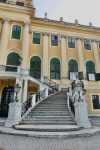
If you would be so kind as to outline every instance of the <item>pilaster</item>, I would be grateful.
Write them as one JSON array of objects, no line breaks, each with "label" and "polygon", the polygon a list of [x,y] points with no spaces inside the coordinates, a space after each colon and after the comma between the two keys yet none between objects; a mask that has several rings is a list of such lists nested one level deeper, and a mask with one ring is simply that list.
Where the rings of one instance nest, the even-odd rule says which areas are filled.
[{"label": "pilaster", "polygon": [[7,49],[8,41],[8,28],[10,21],[10,19],[8,18],[3,18],[3,26],[1,35],[0,46],[0,65],[4,65],[4,61],[5,55]]},{"label": "pilaster", "polygon": [[100,65],[99,54],[98,50],[97,45],[98,40],[94,39],[91,39],[91,40],[93,43],[94,54],[95,58],[96,68],[96,73],[100,73]]},{"label": "pilaster", "polygon": [[42,32],[43,38],[43,76],[49,76],[48,73],[48,39],[49,33],[47,32]]},{"label": "pilaster", "polygon": [[22,42],[22,56],[23,60],[22,63],[21,68],[28,68],[29,60],[29,32],[30,22],[26,21],[24,21],[23,35]]},{"label": "pilaster", "polygon": [[84,38],[80,37],[76,37],[78,49],[79,59],[79,70],[80,72],[83,71],[83,75],[85,79],[86,73],[85,68],[85,64],[83,55],[82,44],[82,39]]}]

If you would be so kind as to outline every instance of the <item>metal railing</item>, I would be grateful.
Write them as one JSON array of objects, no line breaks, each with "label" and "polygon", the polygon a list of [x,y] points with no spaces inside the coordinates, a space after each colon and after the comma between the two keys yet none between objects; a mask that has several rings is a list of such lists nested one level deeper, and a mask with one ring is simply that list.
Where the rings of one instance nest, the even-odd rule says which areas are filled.
[{"label": "metal railing", "polygon": [[4,71],[13,72],[17,72],[18,70],[18,66],[6,65],[0,65],[0,71]]},{"label": "metal railing", "polygon": [[34,78],[39,79],[41,78],[41,74],[36,72],[37,71],[31,70],[29,68],[29,75]]},{"label": "metal railing", "polygon": [[69,105],[74,116],[75,116],[75,112],[74,103],[69,97]]},{"label": "metal railing", "polygon": [[30,107],[32,107],[32,97],[29,98],[29,99],[22,104],[21,116],[22,116],[27,112]]},{"label": "metal railing", "polygon": [[36,102],[37,102],[42,99],[45,98],[45,90],[43,90],[39,92],[36,94]]},{"label": "metal railing", "polygon": [[59,85],[55,83],[55,82],[51,80],[46,77],[44,77],[44,83],[50,86],[53,91],[59,91]]},{"label": "metal railing", "polygon": [[20,1],[4,1],[6,2],[0,1],[0,3],[4,3],[14,5],[25,7],[32,8],[34,8],[34,5],[30,5],[29,3],[23,3],[23,5],[19,3],[19,4],[16,3]]}]

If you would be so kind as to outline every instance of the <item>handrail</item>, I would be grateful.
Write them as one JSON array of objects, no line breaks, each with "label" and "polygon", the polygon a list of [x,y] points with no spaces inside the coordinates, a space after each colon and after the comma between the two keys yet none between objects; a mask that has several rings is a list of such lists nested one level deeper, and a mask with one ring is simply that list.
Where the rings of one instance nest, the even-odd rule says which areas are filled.
[{"label": "handrail", "polygon": [[36,94],[36,102],[37,102],[42,99],[45,98],[45,90],[43,90],[39,92]]},{"label": "handrail", "polygon": [[30,107],[32,107],[32,97],[29,98],[29,99],[22,104],[21,116],[22,116],[27,112]]},{"label": "handrail", "polygon": [[[28,109],[32,107],[32,103],[33,97],[32,95],[29,99],[22,104],[21,116],[23,116],[28,110]],[[45,98],[45,90],[43,90],[39,92],[36,94],[35,100],[35,104],[36,103],[40,100],[44,98]]]},{"label": "handrail", "polygon": [[74,116],[75,116],[75,112],[74,103],[70,98],[69,96],[69,105]]},{"label": "handrail", "polygon": [[41,78],[41,74],[40,74],[33,70],[29,69],[29,75],[34,78],[39,79]]},{"label": "handrail", "polygon": [[59,90],[58,87],[59,89],[59,84],[58,84],[51,80],[46,77],[44,77],[44,83],[49,85],[52,89],[54,91],[59,91]]}]

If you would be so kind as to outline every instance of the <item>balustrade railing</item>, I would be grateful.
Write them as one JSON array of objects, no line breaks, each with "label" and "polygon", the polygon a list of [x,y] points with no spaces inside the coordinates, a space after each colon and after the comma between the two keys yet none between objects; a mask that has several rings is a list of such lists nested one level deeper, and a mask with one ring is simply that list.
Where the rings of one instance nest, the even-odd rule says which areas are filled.
[{"label": "balustrade railing", "polygon": [[49,85],[52,89],[54,91],[59,91],[59,85],[57,84],[53,81],[45,77],[44,78],[44,83]]},{"label": "balustrade railing", "polygon": [[25,3],[17,1],[5,1],[7,0],[3,1],[4,0],[0,1],[1,3],[5,3],[8,4],[21,6],[25,7],[34,8],[34,6],[29,3]]},{"label": "balustrade railing", "polygon": [[22,104],[21,116],[22,116],[27,112],[30,107],[32,107],[32,97],[29,98],[29,99]]},{"label": "balustrade railing", "polygon": [[75,116],[75,112],[74,103],[69,97],[69,105],[74,116]]},{"label": "balustrade railing", "polygon": [[34,78],[39,79],[41,78],[41,74],[33,70],[29,70],[29,75]]},{"label": "balustrade railing", "polygon": [[13,72],[17,72],[18,70],[18,66],[6,65],[0,65],[0,71],[4,71]]},{"label": "balustrade railing", "polygon": [[43,90],[39,92],[36,94],[36,102],[37,102],[42,99],[45,98],[45,90]]}]

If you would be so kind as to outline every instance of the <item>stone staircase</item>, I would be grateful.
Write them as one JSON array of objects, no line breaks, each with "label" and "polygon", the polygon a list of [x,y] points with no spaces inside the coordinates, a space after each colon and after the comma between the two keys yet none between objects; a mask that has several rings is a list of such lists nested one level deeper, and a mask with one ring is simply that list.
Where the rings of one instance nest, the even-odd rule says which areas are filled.
[{"label": "stone staircase", "polygon": [[32,110],[27,116],[27,117],[20,122],[18,126],[17,124],[15,127],[17,129],[26,130],[37,131],[56,132],[73,131],[79,130],[83,127],[79,126],[77,126],[77,124],[73,119],[70,114],[68,110],[67,105],[66,91],[63,91],[59,93],[54,95],[55,96],[50,97],[43,101],[34,108]]}]

